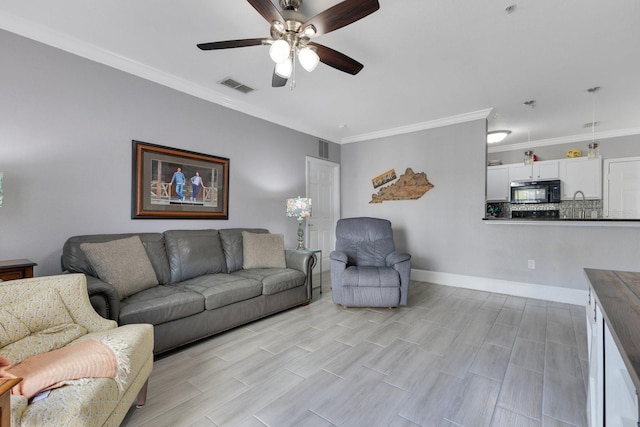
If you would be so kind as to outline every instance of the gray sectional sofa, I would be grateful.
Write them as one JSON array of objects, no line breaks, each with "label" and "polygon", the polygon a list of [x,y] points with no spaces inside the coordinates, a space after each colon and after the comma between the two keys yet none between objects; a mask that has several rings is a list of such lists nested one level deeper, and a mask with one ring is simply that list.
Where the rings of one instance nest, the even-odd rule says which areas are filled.
[{"label": "gray sectional sofa", "polygon": [[[85,273],[90,300],[95,310],[103,317],[117,321],[119,325],[148,322],[154,326],[154,354],[158,354],[292,307],[309,303],[312,295],[311,273],[317,258],[310,252],[284,249],[284,244],[280,235],[280,246],[269,248],[269,237],[277,237],[264,229],[247,229],[236,228],[216,230],[171,230],[160,233],[108,234],[75,236],[68,239],[63,246],[62,267],[65,272]],[[270,259],[261,260],[261,254],[268,251],[267,258],[284,254],[282,261]],[[141,242],[140,250],[132,249],[130,242],[137,242]],[[140,272],[152,269],[151,277]],[[118,279],[130,282],[123,288]]]}]

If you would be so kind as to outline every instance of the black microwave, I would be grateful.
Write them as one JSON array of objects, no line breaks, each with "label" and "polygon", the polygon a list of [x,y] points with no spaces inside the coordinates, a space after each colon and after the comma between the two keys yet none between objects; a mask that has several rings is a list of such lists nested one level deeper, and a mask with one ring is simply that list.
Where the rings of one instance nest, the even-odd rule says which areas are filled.
[{"label": "black microwave", "polygon": [[511,183],[511,198],[510,200],[512,204],[524,204],[557,203],[561,202],[561,180],[546,180],[544,181],[516,181]]}]

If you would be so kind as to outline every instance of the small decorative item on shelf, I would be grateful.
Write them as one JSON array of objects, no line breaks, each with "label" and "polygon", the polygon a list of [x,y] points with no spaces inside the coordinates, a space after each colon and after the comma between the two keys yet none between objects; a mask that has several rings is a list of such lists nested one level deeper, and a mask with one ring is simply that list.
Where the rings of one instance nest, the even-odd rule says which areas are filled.
[{"label": "small decorative item on shelf", "polygon": [[575,148],[571,148],[571,149],[567,151],[566,156],[568,158],[575,158],[583,156],[581,150]]},{"label": "small decorative item on shelf", "polygon": [[529,151],[525,151],[524,159],[524,163],[525,165],[529,165],[533,163],[534,159],[534,152],[531,150],[527,150]]},{"label": "small decorative item on shelf", "polygon": [[286,216],[296,218],[298,222],[298,229],[297,233],[298,239],[298,243],[297,250],[305,250],[304,241],[304,231],[302,225],[303,219],[311,217],[312,209],[312,202],[310,198],[298,196],[298,197],[286,199]]},{"label": "small decorative item on shelf", "polygon": [[598,142],[593,142],[588,144],[588,158],[593,159],[593,158],[597,158],[599,155],[599,146]]}]

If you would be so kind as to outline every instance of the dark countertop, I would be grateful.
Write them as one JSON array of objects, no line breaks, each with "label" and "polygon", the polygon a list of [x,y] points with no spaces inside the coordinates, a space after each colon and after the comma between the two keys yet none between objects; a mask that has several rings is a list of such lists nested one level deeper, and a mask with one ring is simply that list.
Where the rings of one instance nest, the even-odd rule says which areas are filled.
[{"label": "dark countertop", "polygon": [[482,220],[489,221],[523,222],[521,221],[534,222],[538,221],[545,222],[573,222],[596,223],[604,223],[623,222],[640,223],[640,219],[620,219],[608,218],[590,219],[592,218],[585,219],[563,218],[510,218],[504,217],[500,218],[494,217],[486,217]]},{"label": "dark countertop", "polygon": [[584,269],[590,283],[590,293],[595,299],[602,313],[634,384],[636,390],[640,390],[640,272],[624,272],[608,270]]}]

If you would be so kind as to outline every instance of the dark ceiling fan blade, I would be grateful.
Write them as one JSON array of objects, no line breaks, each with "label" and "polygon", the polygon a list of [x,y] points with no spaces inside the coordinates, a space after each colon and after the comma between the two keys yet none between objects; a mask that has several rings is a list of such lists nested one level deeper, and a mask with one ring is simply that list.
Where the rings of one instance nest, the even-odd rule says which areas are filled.
[{"label": "dark ceiling fan blade", "polygon": [[271,23],[274,21],[278,21],[282,23],[286,23],[280,12],[270,0],[248,0],[248,1],[260,15],[264,17],[267,22]]},{"label": "dark ceiling fan blade", "polygon": [[303,28],[309,24],[315,25],[317,35],[325,34],[343,27],[361,19],[378,10],[380,6],[377,0],[346,0],[327,9],[311,18],[303,24]]},{"label": "dark ceiling fan blade", "polygon": [[308,43],[316,48],[320,61],[327,65],[347,73],[354,75],[361,71],[364,66],[357,61],[337,51],[314,42]]},{"label": "dark ceiling fan blade", "polygon": [[277,74],[276,75],[275,68],[273,73],[272,80],[272,87],[281,87],[285,86],[288,80],[288,79],[282,77]]},{"label": "dark ceiling fan blade", "polygon": [[196,46],[202,50],[213,50],[222,49],[243,47],[261,45],[266,43],[266,39],[262,38],[255,38],[253,39],[247,39],[233,40],[214,42],[197,44],[199,45]]}]

